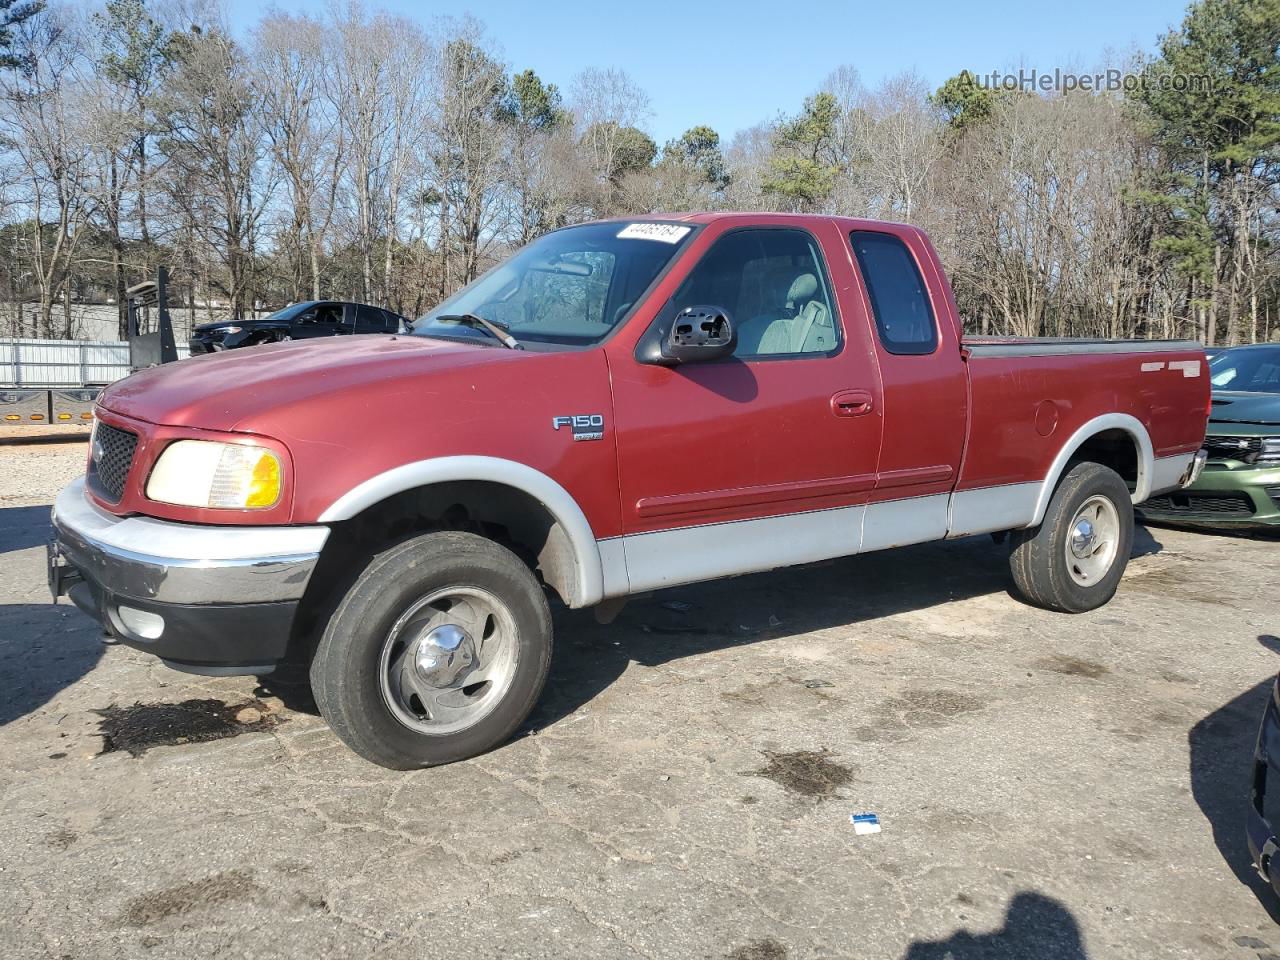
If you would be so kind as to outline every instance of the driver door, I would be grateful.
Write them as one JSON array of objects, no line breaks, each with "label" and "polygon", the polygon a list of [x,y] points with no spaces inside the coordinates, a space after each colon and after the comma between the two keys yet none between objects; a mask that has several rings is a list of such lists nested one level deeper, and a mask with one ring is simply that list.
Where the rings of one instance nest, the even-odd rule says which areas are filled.
[{"label": "driver door", "polygon": [[335,335],[339,330],[343,307],[339,304],[320,303],[296,317],[291,326],[291,336],[295,339],[305,339]]},{"label": "driver door", "polygon": [[640,363],[632,353],[611,355],[626,564],[631,592],[856,553],[860,546],[864,506],[875,483],[881,428],[879,379],[848,262],[826,263],[819,240],[839,251],[842,239],[833,225],[817,220],[813,232],[792,225],[724,230],[710,245],[679,286],[667,308],[711,304],[725,310],[738,331],[738,345],[732,358],[667,367]]}]

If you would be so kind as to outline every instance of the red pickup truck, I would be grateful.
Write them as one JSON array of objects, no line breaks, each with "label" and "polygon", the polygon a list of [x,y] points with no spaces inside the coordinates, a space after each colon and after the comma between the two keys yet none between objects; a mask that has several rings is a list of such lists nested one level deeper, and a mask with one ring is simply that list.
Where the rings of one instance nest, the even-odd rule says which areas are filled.
[{"label": "red pickup truck", "polygon": [[49,573],[54,599],[65,593],[123,642],[197,674],[260,674],[287,660],[308,662],[315,699],[334,731],[359,754],[386,767],[409,768],[466,758],[505,740],[529,714],[546,678],[552,643],[548,596],[576,608],[598,605],[606,620],[629,594],[941,538],[1010,531],[1012,578],[1027,601],[1058,611],[1086,612],[1113,596],[1131,550],[1134,503],[1192,482],[1199,468],[1210,393],[1203,350],[1193,342],[966,338],[938,257],[923,231],[909,226],[824,216],[703,214],[581,224],[544,235],[419,320],[412,335],[339,338],[200,357],[139,373],[106,389],[99,402],[87,473],[57,497]]}]

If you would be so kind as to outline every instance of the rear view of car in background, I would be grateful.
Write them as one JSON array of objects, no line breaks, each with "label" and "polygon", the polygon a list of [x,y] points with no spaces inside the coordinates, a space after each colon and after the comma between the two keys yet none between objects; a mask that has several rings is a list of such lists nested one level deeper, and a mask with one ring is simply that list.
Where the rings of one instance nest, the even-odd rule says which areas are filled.
[{"label": "rear view of car in background", "polygon": [[391,334],[408,331],[407,319],[383,308],[349,302],[325,301],[307,301],[288,306],[263,318],[211,323],[197,326],[190,341],[190,348],[193,355],[267,343],[351,334]]},{"label": "rear view of car in background", "polygon": [[1218,351],[1209,361],[1212,389],[1212,408],[1205,441],[1208,463],[1197,481],[1188,488],[1151,497],[1138,508],[1144,519],[1223,527],[1280,527],[1280,344],[1257,344]]}]

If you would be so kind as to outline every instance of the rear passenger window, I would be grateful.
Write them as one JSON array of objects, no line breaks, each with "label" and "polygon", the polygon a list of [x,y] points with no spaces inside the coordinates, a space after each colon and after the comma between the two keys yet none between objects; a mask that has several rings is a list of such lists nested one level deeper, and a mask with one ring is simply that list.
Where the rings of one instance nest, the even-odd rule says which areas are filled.
[{"label": "rear passenger window", "polygon": [[894,354],[921,355],[934,353],[938,342],[936,326],[925,285],[912,255],[903,242],[893,235],[870,231],[855,231],[850,234],[850,241],[869,294],[879,338],[887,351]]},{"label": "rear passenger window", "polygon": [[356,312],[356,322],[357,332],[364,333],[378,333],[385,332],[386,328],[385,314],[379,309],[367,306],[359,305]]}]

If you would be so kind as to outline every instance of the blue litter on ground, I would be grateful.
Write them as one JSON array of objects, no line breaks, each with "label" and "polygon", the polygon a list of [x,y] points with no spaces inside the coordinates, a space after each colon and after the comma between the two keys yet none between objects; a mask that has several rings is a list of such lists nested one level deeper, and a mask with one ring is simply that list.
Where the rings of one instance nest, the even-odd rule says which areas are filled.
[{"label": "blue litter on ground", "polygon": [[855,829],[855,833],[859,835],[873,834],[881,831],[881,825],[877,814],[873,813],[858,813],[850,815],[850,820]]}]

